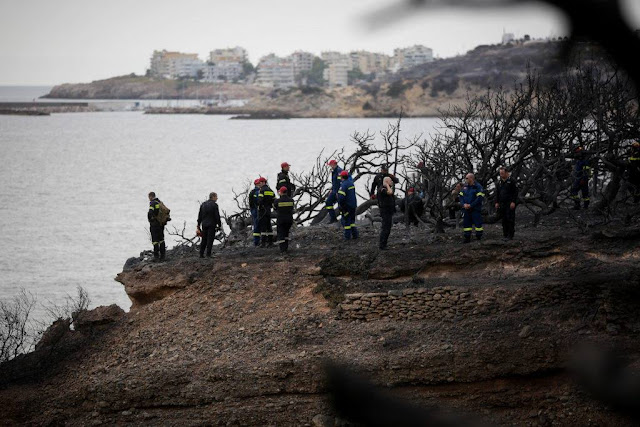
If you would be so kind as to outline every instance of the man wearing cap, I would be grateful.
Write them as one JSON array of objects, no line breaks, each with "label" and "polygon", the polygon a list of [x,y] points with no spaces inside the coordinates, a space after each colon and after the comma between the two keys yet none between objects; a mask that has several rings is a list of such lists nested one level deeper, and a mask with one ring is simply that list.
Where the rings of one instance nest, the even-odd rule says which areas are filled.
[{"label": "man wearing cap", "polygon": [[383,184],[383,179],[389,176],[394,184],[398,184],[399,180],[394,175],[389,173],[389,168],[387,164],[383,164],[379,173],[375,176],[371,186],[370,195],[371,199],[376,199],[376,194],[378,190]]},{"label": "man wearing cap", "polygon": [[473,228],[475,228],[476,236],[477,240],[481,240],[483,235],[482,216],[481,210],[483,201],[485,197],[483,187],[475,181],[475,177],[473,173],[468,173],[465,178],[466,182],[459,193],[459,199],[463,212],[463,227],[464,243],[469,243]]},{"label": "man wearing cap", "polygon": [[254,179],[254,189],[251,190],[249,194],[249,205],[252,219],[252,223],[253,237],[254,246],[259,246],[260,242],[260,233],[258,221],[258,198],[260,191],[261,183],[260,178]]},{"label": "man wearing cap", "polygon": [[283,186],[287,188],[287,196],[293,197],[295,190],[295,185],[290,181],[289,174],[290,165],[286,161],[281,164],[281,172],[278,174],[276,188],[279,188]]},{"label": "man wearing cap", "polygon": [[420,222],[419,219],[422,215],[424,211],[424,207],[422,199],[415,193],[415,189],[411,186],[407,191],[407,196],[402,204],[402,208],[406,215],[408,215],[408,222],[417,226],[418,226]]},{"label": "man wearing cap", "polygon": [[629,182],[632,188],[633,202],[636,203],[640,202],[640,142],[635,140],[630,148],[629,156],[628,169]]},{"label": "man wearing cap", "polygon": [[359,235],[355,222],[355,218],[357,205],[357,201],[354,183],[347,171],[343,170],[340,174],[341,183],[340,188],[337,193],[337,200],[340,207],[342,224],[344,228],[344,237],[347,241],[352,238],[357,239]]},{"label": "man wearing cap", "polygon": [[326,164],[332,169],[331,178],[332,187],[327,198],[325,207],[328,211],[330,218],[330,223],[337,222],[337,217],[334,208],[334,206],[337,200],[337,194],[340,188],[341,182],[340,178],[340,174],[342,170],[338,165],[337,160],[331,160]]},{"label": "man wearing cap", "polygon": [[590,161],[587,153],[582,146],[577,146],[574,151],[575,155],[573,176],[574,180],[570,192],[570,198],[574,200],[574,210],[580,210],[580,198],[577,192],[581,192],[584,209],[588,209],[590,201],[589,192],[589,179],[591,176],[591,172]]},{"label": "man wearing cap", "polygon": [[258,196],[258,218],[261,242],[261,247],[265,247],[268,243],[269,247],[273,246],[273,233],[271,221],[271,214],[273,202],[275,198],[275,194],[268,185],[266,178],[262,177],[260,179],[261,186]]},{"label": "man wearing cap", "polygon": [[279,245],[281,253],[285,253],[288,251],[289,233],[291,227],[293,223],[294,203],[293,199],[286,194],[288,190],[286,186],[282,186],[278,191],[280,198],[274,201],[274,207],[277,213],[277,242]]}]

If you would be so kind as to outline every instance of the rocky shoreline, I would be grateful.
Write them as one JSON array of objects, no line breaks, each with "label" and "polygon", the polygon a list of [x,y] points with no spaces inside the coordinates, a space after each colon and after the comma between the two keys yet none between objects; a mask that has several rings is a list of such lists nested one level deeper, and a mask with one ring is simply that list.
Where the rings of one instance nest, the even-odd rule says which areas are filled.
[{"label": "rocky shoreline", "polygon": [[633,425],[632,419],[573,380],[571,365],[573,351],[584,341],[622,350],[627,360],[636,361],[640,355],[639,287],[640,229],[620,225],[584,233],[570,226],[569,218],[556,213],[537,228],[519,226],[515,242],[497,240],[499,225],[485,225],[486,240],[462,247],[458,229],[437,236],[396,224],[390,237],[391,251],[374,250],[378,227],[363,225],[361,241],[344,244],[336,227],[324,225],[295,229],[292,254],[282,258],[272,250],[239,246],[218,250],[212,260],[201,260],[188,247],[172,251],[167,263],[151,263],[147,253],[130,259],[117,277],[134,304],[129,314],[115,307],[94,309],[76,320],[75,330],[61,324],[35,352],[0,366],[0,396],[4,420],[9,423],[86,425],[117,424],[146,425],[350,425],[331,404],[324,362],[339,361],[397,398],[420,407],[436,407],[445,412],[465,413],[475,420],[497,425]]}]

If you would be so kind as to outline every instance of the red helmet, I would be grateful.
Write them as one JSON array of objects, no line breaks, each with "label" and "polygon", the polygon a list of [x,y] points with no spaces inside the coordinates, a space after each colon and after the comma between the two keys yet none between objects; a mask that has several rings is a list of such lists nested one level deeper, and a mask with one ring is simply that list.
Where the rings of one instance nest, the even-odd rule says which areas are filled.
[{"label": "red helmet", "polygon": [[286,162],[282,162],[284,163],[281,163],[281,168],[284,169],[286,167],[292,166]]},{"label": "red helmet", "polygon": [[282,193],[280,194],[285,193],[288,191],[288,190],[286,186],[282,186],[281,188],[280,186],[279,193]]},{"label": "red helmet", "polygon": [[425,167],[424,166],[424,161],[423,163],[422,161],[418,163],[417,166],[419,168]]},{"label": "red helmet", "polygon": [[332,159],[333,160],[331,160],[326,164],[332,166],[339,164],[337,162],[337,161]]},{"label": "red helmet", "polygon": [[264,177],[260,177],[259,180],[261,182],[262,182],[266,183],[267,181],[268,180]]},{"label": "red helmet", "polygon": [[415,191],[413,187],[411,187],[408,189],[408,193],[413,193]]},{"label": "red helmet", "polygon": [[254,180],[254,185],[258,185],[260,182],[260,178],[258,178]]},{"label": "red helmet", "polygon": [[340,172],[339,176],[343,178],[347,178],[349,174],[348,173],[346,170],[344,170]]}]

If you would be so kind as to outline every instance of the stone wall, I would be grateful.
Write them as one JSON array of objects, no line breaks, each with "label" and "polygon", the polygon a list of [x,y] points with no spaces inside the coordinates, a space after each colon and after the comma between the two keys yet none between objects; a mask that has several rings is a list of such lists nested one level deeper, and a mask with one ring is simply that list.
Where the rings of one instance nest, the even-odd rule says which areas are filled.
[{"label": "stone wall", "polygon": [[451,286],[397,290],[390,290],[386,292],[346,294],[343,302],[338,305],[338,317],[342,319],[367,321],[385,318],[407,320],[435,319],[450,320],[465,318],[472,316],[511,312],[529,307],[538,307],[568,304],[574,304],[578,307],[595,309],[605,316],[617,305],[616,310],[632,308],[619,306],[627,300],[629,290],[621,289],[614,290],[596,285],[564,285],[508,288],[499,286],[492,288],[472,290],[466,287],[457,287]]}]

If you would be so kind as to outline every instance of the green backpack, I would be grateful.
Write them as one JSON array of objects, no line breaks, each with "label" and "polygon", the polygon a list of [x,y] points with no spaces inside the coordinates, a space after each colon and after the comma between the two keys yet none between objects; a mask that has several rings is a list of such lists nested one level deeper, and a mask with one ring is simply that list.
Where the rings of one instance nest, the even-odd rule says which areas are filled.
[{"label": "green backpack", "polygon": [[159,211],[157,217],[158,222],[163,226],[167,224],[167,222],[171,220],[170,215],[170,209],[161,201],[159,201]]}]

